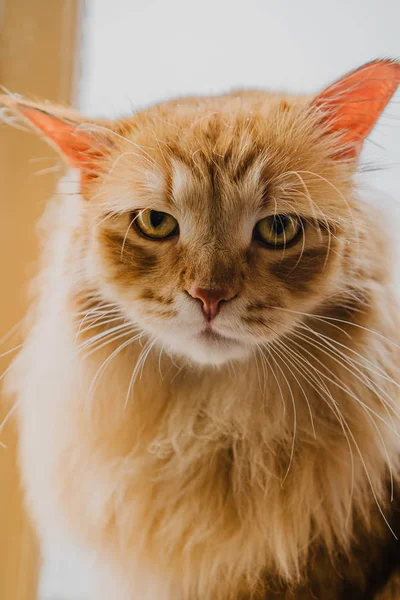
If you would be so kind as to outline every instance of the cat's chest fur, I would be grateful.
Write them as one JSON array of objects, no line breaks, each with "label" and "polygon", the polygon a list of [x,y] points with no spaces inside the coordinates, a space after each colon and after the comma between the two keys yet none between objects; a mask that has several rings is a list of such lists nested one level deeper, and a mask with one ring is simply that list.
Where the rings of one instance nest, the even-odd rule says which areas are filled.
[{"label": "cat's chest fur", "polygon": [[[381,471],[387,449],[378,445],[379,426],[373,424],[367,413],[344,403],[338,412],[327,408],[314,387],[304,382],[301,388],[289,379],[290,371],[265,374],[257,362],[237,366],[235,370],[195,370],[151,354],[132,386],[132,373],[143,346],[138,345],[117,357],[101,372],[107,353],[82,362],[78,356],[70,335],[47,324],[48,340],[33,335],[29,352],[40,353],[42,344],[50,341],[52,349],[45,364],[31,373],[24,393],[21,421],[23,434],[22,457],[38,520],[44,523],[56,506],[68,526],[103,558],[117,557],[116,562],[135,577],[133,565],[140,569],[157,567],[165,590],[175,590],[164,598],[235,598],[254,593],[264,594],[262,585],[267,578],[273,591],[278,578],[299,578],[316,542],[324,556],[350,543],[354,520],[359,521],[364,510],[367,516],[375,504],[370,490],[382,494]],[[47,497],[39,506],[33,487],[45,485]],[[363,402],[375,404],[364,393]],[[40,474],[32,465],[41,464]]]}]

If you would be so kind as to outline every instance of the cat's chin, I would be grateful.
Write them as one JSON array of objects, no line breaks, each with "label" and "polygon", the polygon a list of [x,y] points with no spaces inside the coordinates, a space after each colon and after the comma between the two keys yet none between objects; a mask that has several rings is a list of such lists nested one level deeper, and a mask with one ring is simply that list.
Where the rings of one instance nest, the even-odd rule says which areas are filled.
[{"label": "cat's chin", "polygon": [[238,340],[223,337],[217,334],[201,334],[187,339],[181,338],[169,341],[167,349],[170,353],[184,357],[190,361],[201,365],[220,366],[232,360],[244,360],[249,357],[250,350],[247,344]]}]

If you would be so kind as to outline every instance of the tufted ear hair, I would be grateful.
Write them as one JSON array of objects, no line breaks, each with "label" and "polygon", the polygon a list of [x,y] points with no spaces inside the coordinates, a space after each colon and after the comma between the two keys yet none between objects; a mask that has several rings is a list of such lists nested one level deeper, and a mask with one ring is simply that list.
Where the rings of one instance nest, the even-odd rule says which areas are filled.
[{"label": "tufted ear hair", "polygon": [[381,59],[369,63],[347,74],[320,93],[312,102],[311,106],[321,112],[323,121],[330,132],[338,134],[340,147],[339,156],[349,158],[356,157],[360,152],[363,142],[369,134],[400,83],[400,61]]},{"label": "tufted ear hair", "polygon": [[12,96],[1,95],[0,100],[0,106],[6,107],[19,116],[46,140],[64,159],[68,164],[82,170],[82,177],[90,178],[96,175],[102,161],[107,155],[112,145],[112,122],[87,120],[73,110],[51,104],[30,102],[17,96]]}]

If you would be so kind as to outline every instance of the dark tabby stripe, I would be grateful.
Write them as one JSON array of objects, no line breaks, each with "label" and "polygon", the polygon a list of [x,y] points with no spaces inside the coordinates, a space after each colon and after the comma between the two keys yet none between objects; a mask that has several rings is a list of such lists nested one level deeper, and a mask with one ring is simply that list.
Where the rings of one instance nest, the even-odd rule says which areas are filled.
[{"label": "dark tabby stripe", "polygon": [[274,264],[271,268],[272,273],[288,287],[300,291],[307,291],[310,283],[312,283],[314,278],[322,273],[325,265],[327,249],[323,246],[320,247],[307,249],[304,252],[289,256]]}]

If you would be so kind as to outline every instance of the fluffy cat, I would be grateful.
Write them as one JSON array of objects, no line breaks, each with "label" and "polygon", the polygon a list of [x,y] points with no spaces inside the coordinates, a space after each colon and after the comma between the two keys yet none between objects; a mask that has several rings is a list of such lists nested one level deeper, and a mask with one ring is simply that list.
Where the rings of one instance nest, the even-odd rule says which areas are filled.
[{"label": "fluffy cat", "polygon": [[400,307],[392,280],[392,249],[378,211],[361,199],[355,183],[361,146],[400,82],[400,62],[378,59],[345,76],[314,98],[242,90],[218,97],[184,98],[160,104],[118,121],[88,121],[69,110],[10,96],[1,99],[56,147],[80,175],[76,191],[51,204],[44,222],[42,260],[25,344],[14,364],[9,383],[19,402],[20,458],[28,505],[41,535],[62,523],[70,535],[98,558],[99,597],[120,600],[243,600],[376,598],[390,600],[400,597],[396,514],[399,472],[400,370]]}]

